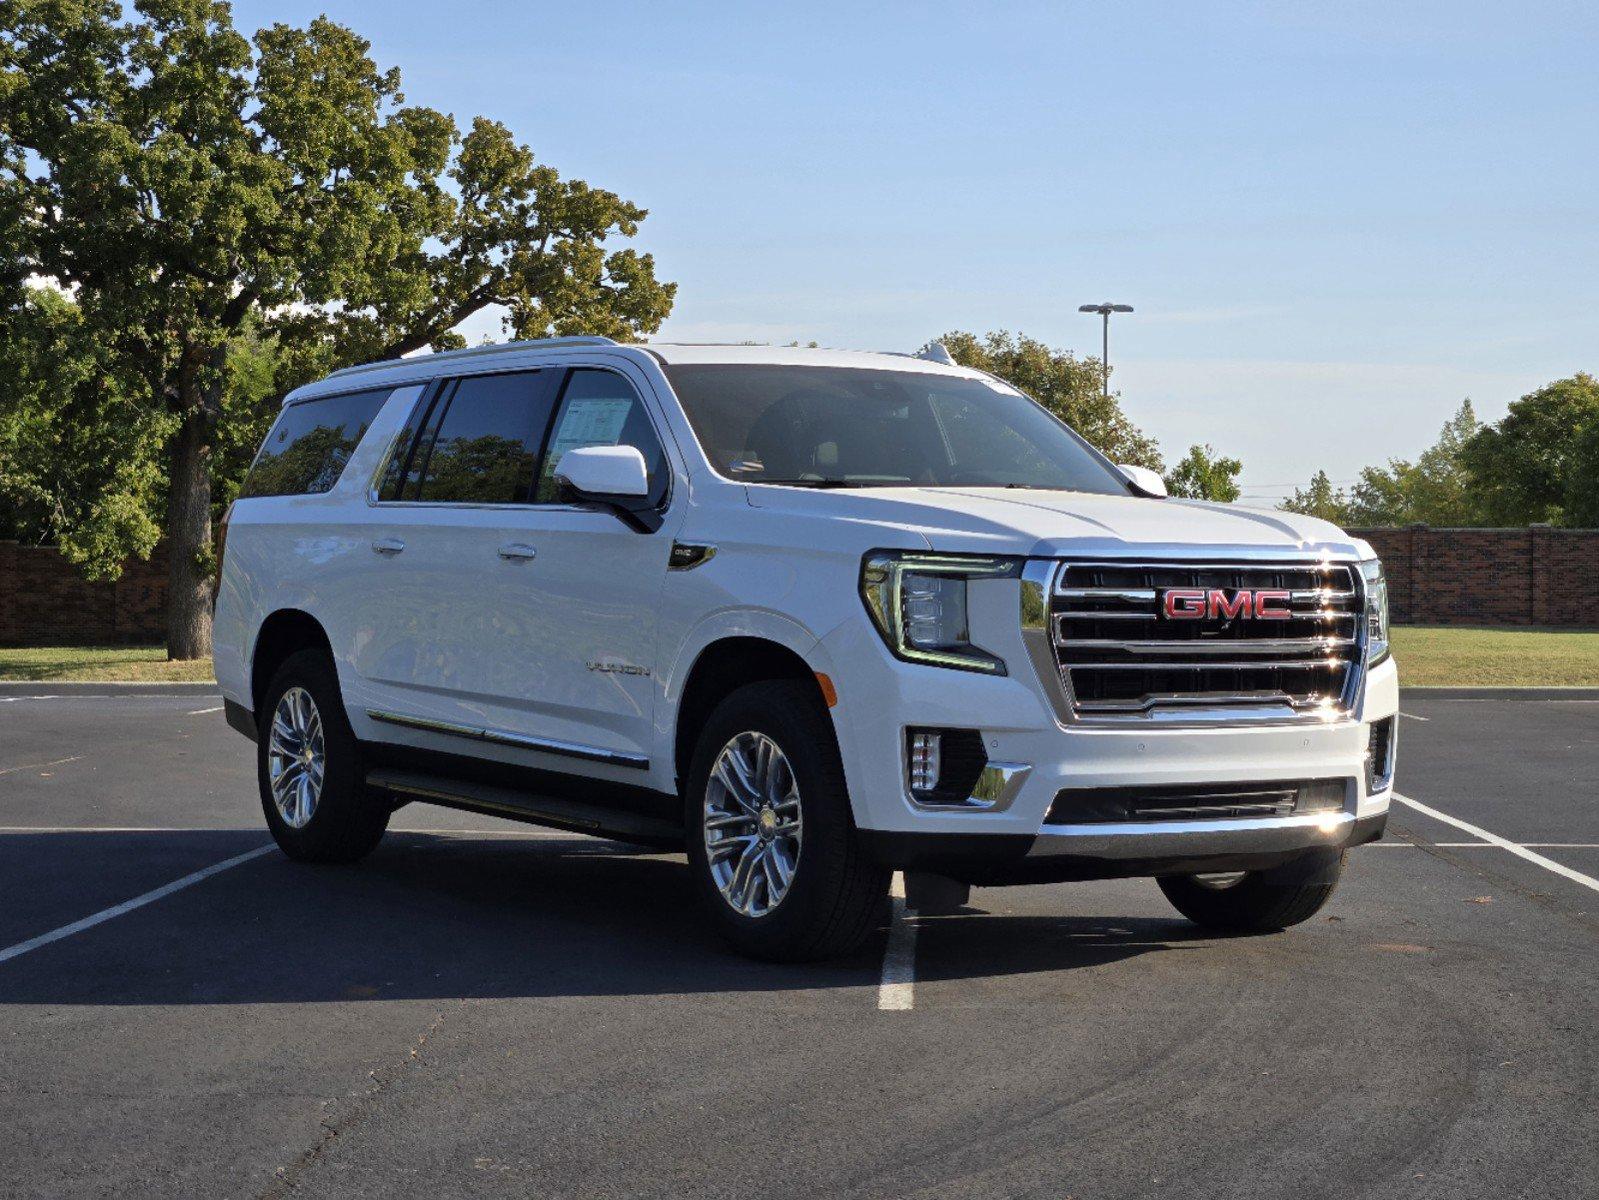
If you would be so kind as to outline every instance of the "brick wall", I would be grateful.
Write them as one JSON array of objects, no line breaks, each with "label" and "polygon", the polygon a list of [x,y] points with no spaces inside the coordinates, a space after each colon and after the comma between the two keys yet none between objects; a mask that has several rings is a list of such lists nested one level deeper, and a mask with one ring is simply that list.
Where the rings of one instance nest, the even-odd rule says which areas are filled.
[{"label": "brick wall", "polygon": [[90,582],[54,548],[24,546],[0,540],[0,645],[97,644],[157,644],[163,641],[167,565],[164,550],[159,547],[149,562],[129,560],[118,582]]},{"label": "brick wall", "polygon": [[1455,529],[1423,527],[1353,529],[1349,532],[1370,542],[1383,561],[1390,588],[1390,605],[1395,623],[1459,625],[1516,625],[1599,627],[1599,530],[1569,530],[1537,525],[1518,529]]}]

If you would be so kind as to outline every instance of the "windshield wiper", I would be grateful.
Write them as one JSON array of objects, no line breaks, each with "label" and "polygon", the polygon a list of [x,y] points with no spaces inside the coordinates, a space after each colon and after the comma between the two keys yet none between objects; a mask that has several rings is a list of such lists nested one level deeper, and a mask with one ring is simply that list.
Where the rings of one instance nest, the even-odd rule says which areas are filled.
[{"label": "windshield wiper", "polygon": [[760,483],[818,489],[833,489],[913,486],[908,483],[893,481],[870,481],[830,478],[817,479],[751,479],[743,482]]}]

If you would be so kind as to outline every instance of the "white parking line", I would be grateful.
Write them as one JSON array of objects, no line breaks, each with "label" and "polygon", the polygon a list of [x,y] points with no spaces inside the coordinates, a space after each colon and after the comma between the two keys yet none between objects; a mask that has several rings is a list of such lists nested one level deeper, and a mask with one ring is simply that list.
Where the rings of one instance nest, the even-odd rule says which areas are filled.
[{"label": "white parking line", "polygon": [[892,907],[888,939],[883,959],[878,997],[878,1010],[893,1011],[911,1010],[914,1006],[914,981],[916,926],[909,918],[906,907],[903,872],[894,872],[890,892]]},{"label": "white parking line", "polygon": [[1399,715],[1405,718],[1425,722],[1430,721],[1431,718],[1416,715],[1401,711],[1400,710]]},{"label": "white parking line", "polygon": [[1556,874],[1599,892],[1599,880],[1548,858],[1529,849],[1432,807],[1396,792],[1393,799],[1436,819],[1510,852]]},{"label": "white parking line", "polygon": [[192,711],[185,714],[189,716],[202,715],[214,713],[222,711],[223,706],[219,705],[214,707],[210,707]]},{"label": "white parking line", "polygon": [[79,755],[42,763],[20,765],[7,768],[0,769],[0,776],[19,771],[41,769],[81,760],[83,756]]},{"label": "white parking line", "polygon": [[140,908],[222,872],[264,855],[275,848],[271,843],[207,867],[122,903],[36,937],[0,950],[0,964]]}]

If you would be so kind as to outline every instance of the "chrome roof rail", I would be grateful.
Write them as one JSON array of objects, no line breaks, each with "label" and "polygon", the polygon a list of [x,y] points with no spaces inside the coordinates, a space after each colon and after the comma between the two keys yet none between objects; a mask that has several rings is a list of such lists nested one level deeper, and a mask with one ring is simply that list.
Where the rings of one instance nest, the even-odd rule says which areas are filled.
[{"label": "chrome roof rail", "polygon": [[331,373],[327,378],[335,378],[425,362],[447,361],[454,362],[530,349],[570,346],[612,346],[620,344],[610,337],[596,335],[581,335],[522,340],[439,352],[407,358],[389,359],[347,367]]}]

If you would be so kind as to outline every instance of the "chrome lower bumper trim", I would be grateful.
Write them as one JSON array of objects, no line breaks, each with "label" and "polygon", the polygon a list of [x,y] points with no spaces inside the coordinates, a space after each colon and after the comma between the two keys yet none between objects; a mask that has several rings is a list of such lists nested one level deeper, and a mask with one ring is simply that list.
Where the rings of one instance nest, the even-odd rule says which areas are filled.
[{"label": "chrome lower bumper trim", "polygon": [[1189,858],[1219,855],[1285,852],[1341,845],[1349,836],[1356,818],[1347,811],[1260,819],[1146,822],[1084,825],[1046,826],[1041,830],[1026,857],[1031,858],[1063,857],[1113,859]]}]

